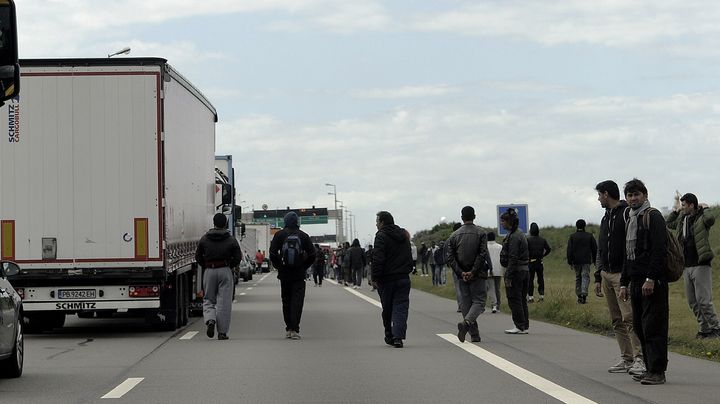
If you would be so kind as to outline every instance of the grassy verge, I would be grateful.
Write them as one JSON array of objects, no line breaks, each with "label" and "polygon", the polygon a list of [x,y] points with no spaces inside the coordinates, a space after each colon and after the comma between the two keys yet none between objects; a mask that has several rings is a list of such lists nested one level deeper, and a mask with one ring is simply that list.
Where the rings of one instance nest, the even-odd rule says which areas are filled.
[{"label": "grassy verge", "polygon": [[[596,297],[592,292],[588,298],[588,303],[584,305],[577,304],[574,292],[574,273],[568,266],[556,265],[552,266],[546,262],[545,279],[545,302],[529,304],[530,319],[548,322],[575,329],[609,336],[613,336],[605,298]],[[696,320],[686,302],[682,280],[671,284],[669,300],[670,306],[669,337],[669,349],[674,352],[699,358],[720,362],[720,339],[706,340],[699,340],[694,337],[698,329]],[[455,299],[455,293],[451,275],[446,286],[432,287],[431,277],[411,276],[413,287],[445,298]],[[714,286],[714,302],[720,301],[720,286],[717,275],[713,280]],[[503,289],[503,305],[507,307],[505,294]]]}]

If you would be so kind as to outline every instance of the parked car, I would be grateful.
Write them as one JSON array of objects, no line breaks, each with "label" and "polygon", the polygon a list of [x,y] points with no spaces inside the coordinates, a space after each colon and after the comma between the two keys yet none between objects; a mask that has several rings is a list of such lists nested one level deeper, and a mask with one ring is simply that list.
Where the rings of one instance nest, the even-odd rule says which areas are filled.
[{"label": "parked car", "polygon": [[22,307],[22,300],[20,296],[9,282],[7,277],[19,274],[20,268],[16,263],[9,261],[0,261],[0,315],[2,319],[2,325],[0,328],[0,377],[16,378],[21,376],[23,370],[24,354],[24,341]]}]

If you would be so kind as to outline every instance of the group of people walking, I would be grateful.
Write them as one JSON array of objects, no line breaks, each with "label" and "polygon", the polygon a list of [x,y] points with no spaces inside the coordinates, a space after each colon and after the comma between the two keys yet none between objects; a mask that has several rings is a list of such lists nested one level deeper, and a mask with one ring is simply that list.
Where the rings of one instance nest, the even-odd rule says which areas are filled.
[{"label": "group of people walking", "polygon": [[[678,196],[676,205],[666,220],[649,202],[647,189],[641,180],[633,179],[624,185],[625,200],[621,199],[618,185],[610,179],[595,185],[599,202],[604,209],[598,241],[585,231],[586,223],[581,219],[576,222],[576,231],[568,240],[567,261],[576,274],[576,293],[579,305],[586,303],[590,281],[590,265],[595,264],[594,283],[595,295],[606,298],[614,333],[620,349],[621,360],[607,369],[613,373],[629,373],[634,380],[649,385],[665,383],[668,335],[668,237],[678,237],[683,249],[685,268],[683,273],[687,301],[699,324],[698,338],[720,338],[720,324],[712,302],[711,262],[713,258],[708,233],[715,220],[693,193]],[[476,210],[468,205],[461,209],[461,220],[447,240],[433,247],[421,246],[419,257],[423,275],[427,275],[427,262],[435,262],[435,268],[447,266],[452,272],[455,283],[461,320],[457,325],[457,338],[464,343],[469,334],[471,343],[482,341],[477,319],[484,312],[489,292],[493,312],[499,311],[501,278],[504,284],[513,324],[506,334],[529,334],[528,302],[534,302],[534,277],[538,280],[538,300],[543,301],[545,291],[543,259],[552,251],[548,242],[540,236],[538,224],[532,223],[528,237],[519,228],[519,216],[512,207],[500,216],[500,224],[507,232],[501,245],[495,242],[495,235],[474,224]],[[369,283],[378,291],[382,307],[382,320],[386,344],[401,348],[406,337],[411,273],[415,270],[410,233],[396,225],[390,212],[382,211],[376,215],[377,231],[373,245],[365,251],[356,240],[328,256],[299,228],[298,215],[290,211],[285,217],[285,227],[274,236],[270,246],[270,260],[277,270],[281,285],[281,297],[287,338],[300,339],[299,328],[305,294],[306,269],[311,268],[315,284],[320,287],[329,267],[334,269],[333,277],[344,285],[359,288],[366,271]],[[225,216],[219,214],[214,217],[214,227],[201,239],[196,255],[197,263],[204,268],[205,294],[203,308],[208,337],[212,338],[217,325],[218,339],[227,339],[230,317],[232,278],[229,268],[239,262],[240,250],[236,240],[227,236]],[[667,226],[676,233],[668,233]]]}]

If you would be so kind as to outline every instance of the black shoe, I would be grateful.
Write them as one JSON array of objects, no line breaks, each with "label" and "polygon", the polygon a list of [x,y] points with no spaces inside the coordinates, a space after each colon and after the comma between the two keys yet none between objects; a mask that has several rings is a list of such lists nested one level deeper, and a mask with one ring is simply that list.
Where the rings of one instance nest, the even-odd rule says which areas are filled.
[{"label": "black shoe", "polygon": [[394,345],[394,339],[391,337],[386,337],[388,336],[384,337],[384,341],[387,345],[392,346]]},{"label": "black shoe", "polygon": [[666,380],[664,372],[656,373],[652,373],[648,372],[645,377],[641,380],[641,384],[646,385],[656,385],[663,384],[667,381]]},{"label": "black shoe", "polygon": [[476,342],[481,342],[481,338],[478,334],[477,336],[471,336],[471,342],[475,343]]},{"label": "black shoe", "polygon": [[227,340],[230,338],[226,335],[228,334],[220,333],[218,335],[218,340]]},{"label": "black shoe", "polygon": [[208,320],[206,324],[207,328],[206,330],[206,334],[208,338],[213,338],[215,334],[215,324],[216,324],[215,320]]},{"label": "black shoe", "polygon": [[392,345],[396,348],[403,348],[403,343],[402,339],[398,338],[395,338]]},{"label": "black shoe", "polygon": [[466,336],[468,332],[469,328],[468,324],[464,321],[461,322],[457,324],[458,330],[457,336],[460,342],[463,343],[465,342]]}]

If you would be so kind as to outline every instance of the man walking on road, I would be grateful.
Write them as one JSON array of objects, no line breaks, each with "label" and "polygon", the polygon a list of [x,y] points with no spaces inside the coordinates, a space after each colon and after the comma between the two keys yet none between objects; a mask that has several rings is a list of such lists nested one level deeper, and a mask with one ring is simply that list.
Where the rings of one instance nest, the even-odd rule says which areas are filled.
[{"label": "man walking on road", "polygon": [[634,331],[632,309],[630,302],[620,299],[620,277],[625,256],[625,227],[624,212],[628,204],[620,198],[618,185],[614,181],[608,180],[597,184],[598,200],[606,212],[601,221],[598,246],[597,269],[594,274],[595,282],[595,292],[597,296],[605,296],[612,324],[613,331],[621,352],[621,361],[607,369],[612,373],[628,372],[632,375],[641,374],[646,371],[643,358],[640,342]]},{"label": "man walking on road", "polygon": [[278,278],[281,284],[281,296],[284,321],[286,325],[286,338],[295,339],[300,339],[299,328],[304,302],[306,288],[305,279],[306,270],[314,263],[316,252],[309,236],[299,229],[298,215],[291,211],[286,214],[284,218],[285,227],[274,235],[270,245],[270,259],[274,267],[278,269]]},{"label": "man walking on road", "polygon": [[508,334],[528,334],[529,322],[528,304],[526,299],[528,288],[529,270],[528,266],[529,256],[527,240],[524,234],[519,229],[519,218],[517,212],[512,208],[510,208],[500,216],[501,224],[508,232],[504,239],[500,257],[501,265],[505,267],[505,282],[508,304],[511,310],[514,327],[504,331]]},{"label": "man walking on road", "polygon": [[231,268],[240,264],[242,255],[240,247],[235,237],[232,237],[227,228],[227,216],[217,212],[213,218],[214,228],[209,230],[200,240],[196,251],[195,259],[199,266],[203,268],[204,295],[203,300],[203,315],[206,326],[206,333],[209,338],[214,338],[216,324],[218,333],[218,340],[228,340],[227,334],[230,327],[234,281]]},{"label": "man walking on road", "polygon": [[403,348],[403,341],[406,337],[407,323],[409,308],[409,296],[411,284],[409,275],[413,268],[409,233],[395,224],[393,216],[387,211],[377,212],[376,222],[377,232],[374,240],[373,257],[371,265],[372,279],[375,286],[378,290],[382,307],[382,315],[386,344],[399,348]]},{"label": "man walking on road", "polygon": [[445,245],[447,262],[459,281],[460,297],[460,305],[463,321],[458,323],[458,338],[460,342],[464,342],[469,331],[471,338],[471,342],[481,342],[477,321],[477,317],[484,312],[487,294],[486,283],[488,272],[493,268],[488,268],[489,259],[487,247],[487,238],[485,232],[473,223],[475,216],[474,207],[466,206],[461,209],[461,217],[463,224],[460,228],[451,234]]},{"label": "man walking on road", "polygon": [[590,264],[596,264],[597,249],[597,245],[593,235],[585,231],[586,223],[583,219],[579,219],[576,223],[577,231],[569,237],[567,248],[567,262],[575,272],[576,276],[576,283],[575,290],[577,297],[577,303],[582,304],[586,304],[587,297],[590,278]]},{"label": "man walking on road", "polygon": [[627,216],[626,233],[626,257],[621,276],[621,299],[626,301],[630,295],[633,312],[634,329],[641,343],[645,364],[647,371],[639,375],[633,375],[633,380],[649,385],[664,384],[668,358],[667,352],[669,311],[667,272],[667,257],[668,241],[665,220],[659,211],[650,207],[647,189],[641,180],[634,179],[625,184],[624,193],[630,209]]},{"label": "man walking on road", "polygon": [[715,217],[705,209],[707,205],[698,203],[698,199],[693,193],[685,193],[676,203],[675,209],[667,218],[668,226],[675,229],[683,246],[685,270],[683,274],[687,301],[699,324],[699,331],[696,336],[699,339],[720,337],[720,324],[712,300],[712,273],[711,262],[714,256],[709,241],[709,231],[715,222]]}]

